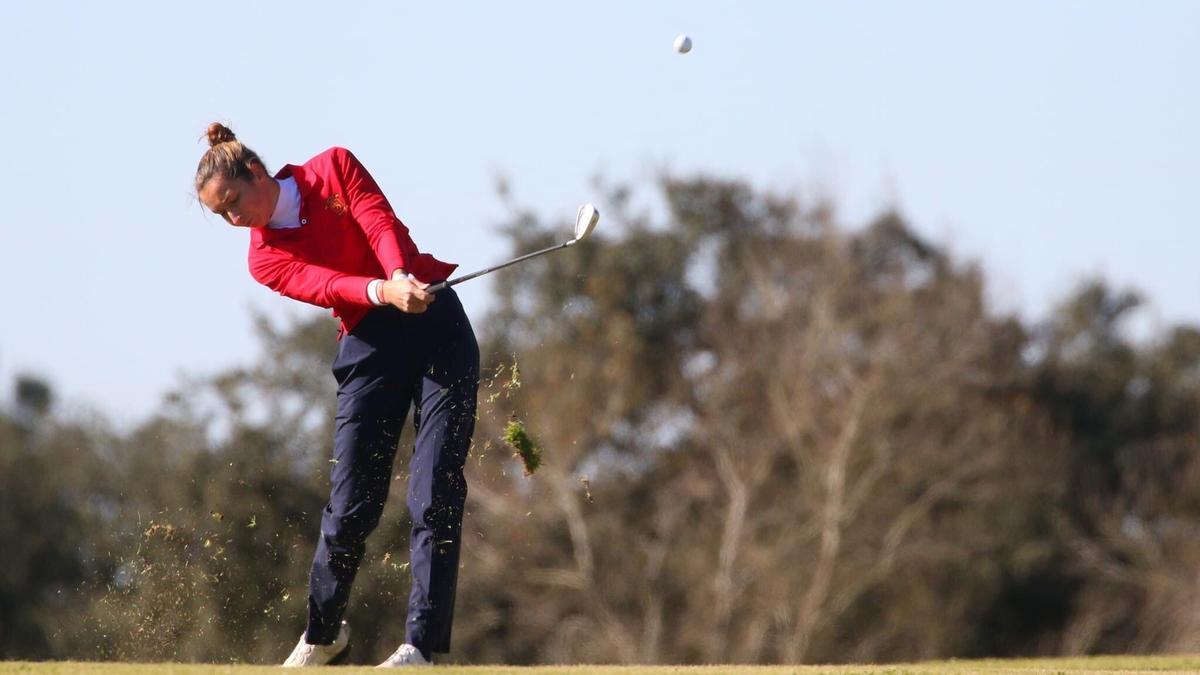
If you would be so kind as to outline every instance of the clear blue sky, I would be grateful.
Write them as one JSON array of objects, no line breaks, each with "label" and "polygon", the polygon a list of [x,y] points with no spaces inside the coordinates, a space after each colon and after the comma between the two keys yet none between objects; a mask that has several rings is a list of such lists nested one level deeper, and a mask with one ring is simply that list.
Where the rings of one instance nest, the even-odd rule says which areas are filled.
[{"label": "clear blue sky", "polygon": [[[351,147],[375,175],[423,248],[472,270],[503,258],[494,177],[506,174],[520,203],[566,219],[590,194],[592,175],[646,184],[657,167],[719,173],[778,190],[826,191],[837,198],[849,226],[894,203],[928,236],[986,264],[996,308],[1036,319],[1086,274],[1143,289],[1153,302],[1148,327],[1200,321],[1200,232],[1196,203],[1200,188],[1200,2],[616,2],[594,3],[69,2],[13,0],[0,4],[0,115],[8,159],[1,168],[0,281],[6,291],[0,333],[0,385],[6,398],[14,373],[33,372],[51,379],[69,408],[96,406],[124,424],[142,418],[179,379],[250,361],[258,355],[250,324],[251,307],[278,317],[311,311],[259,288],[245,272],[246,235],[201,212],[190,191],[204,126],[224,120],[275,169],[336,144]],[[461,291],[469,311],[481,322],[491,290],[482,280]],[[696,45],[687,57],[671,52],[672,38],[686,31]]]}]

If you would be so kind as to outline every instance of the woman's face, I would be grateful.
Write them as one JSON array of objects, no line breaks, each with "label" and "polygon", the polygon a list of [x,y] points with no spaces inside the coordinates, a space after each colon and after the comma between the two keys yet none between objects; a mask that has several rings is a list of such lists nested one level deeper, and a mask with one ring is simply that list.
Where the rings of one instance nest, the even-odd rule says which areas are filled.
[{"label": "woman's face", "polygon": [[260,165],[252,165],[253,175],[251,180],[235,179],[217,175],[205,183],[199,194],[201,202],[214,213],[221,216],[230,224],[239,227],[262,227],[267,225],[274,211],[278,195],[278,187],[274,180],[268,176]]}]

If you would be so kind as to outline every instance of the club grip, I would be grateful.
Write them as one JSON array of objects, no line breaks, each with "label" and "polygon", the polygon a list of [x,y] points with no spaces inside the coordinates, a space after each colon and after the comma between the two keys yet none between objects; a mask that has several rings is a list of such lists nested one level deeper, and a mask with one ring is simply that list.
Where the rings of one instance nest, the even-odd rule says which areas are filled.
[{"label": "club grip", "polygon": [[430,286],[425,289],[425,292],[430,293],[436,293],[446,288],[450,285],[448,281],[444,281],[437,283]]}]

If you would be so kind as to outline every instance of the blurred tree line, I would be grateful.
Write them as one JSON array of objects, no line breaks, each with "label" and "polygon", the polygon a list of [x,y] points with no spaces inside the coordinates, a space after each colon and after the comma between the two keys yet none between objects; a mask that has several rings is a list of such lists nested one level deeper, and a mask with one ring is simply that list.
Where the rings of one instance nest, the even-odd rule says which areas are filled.
[{"label": "blurred tree line", "polygon": [[[496,274],[492,313],[475,319],[485,360],[479,423],[468,467],[470,489],[452,660],[463,662],[798,663],[1200,649],[1200,330],[1175,326],[1150,341],[1131,342],[1123,326],[1142,298],[1097,281],[1076,289],[1048,319],[1033,324],[988,310],[981,270],[917,236],[898,213],[885,213],[861,230],[842,228],[830,203],[758,192],[739,181],[662,178],[662,211],[635,209],[628,188],[608,185],[601,230],[574,250]],[[132,430],[115,431],[101,416],[55,414],[51,386],[23,377],[0,421],[0,657],[279,662],[304,628],[307,574],[327,485],[333,399],[334,324],[320,317],[281,327],[260,319],[261,352],[256,365],[181,384],[154,415]],[[407,429],[396,465],[393,500],[369,547],[350,608],[358,661],[377,661],[402,640],[408,584],[404,457],[412,442]],[[516,254],[560,241],[570,227],[513,207],[505,230]],[[500,439],[515,416],[544,450],[544,467],[528,477]]]}]

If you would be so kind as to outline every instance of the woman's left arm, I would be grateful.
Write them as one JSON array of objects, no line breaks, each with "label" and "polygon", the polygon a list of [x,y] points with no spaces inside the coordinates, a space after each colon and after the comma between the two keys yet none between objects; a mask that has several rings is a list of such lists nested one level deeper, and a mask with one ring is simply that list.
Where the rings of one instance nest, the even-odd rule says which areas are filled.
[{"label": "woman's left arm", "polygon": [[348,208],[354,220],[364,232],[371,247],[384,270],[386,278],[391,278],[396,270],[407,270],[406,263],[418,254],[409,236],[407,227],[397,218],[388,201],[366,169],[350,151],[344,148],[334,148],[333,160],[341,176],[345,190]]}]

